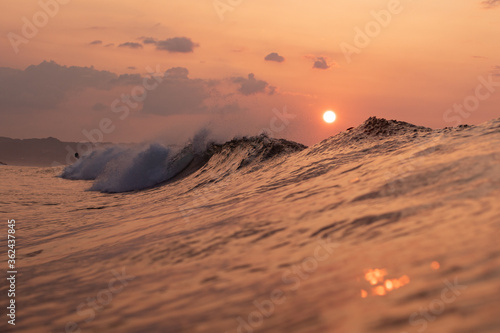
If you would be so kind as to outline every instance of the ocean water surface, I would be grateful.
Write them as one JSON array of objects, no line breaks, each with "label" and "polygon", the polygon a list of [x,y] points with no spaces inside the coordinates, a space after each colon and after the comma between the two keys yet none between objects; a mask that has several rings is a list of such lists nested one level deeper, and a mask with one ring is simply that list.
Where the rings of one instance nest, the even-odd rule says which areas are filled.
[{"label": "ocean water surface", "polygon": [[[18,281],[16,295],[17,319],[15,328],[7,327],[5,317],[0,324],[0,329],[21,332],[423,332],[500,332],[500,118],[475,126],[431,130],[401,122],[370,118],[363,124],[310,147],[264,136],[238,139],[201,149],[190,146],[176,151],[156,143],[139,148],[108,147],[84,157],[72,166],[51,168],[0,166],[2,220],[16,219]],[[0,294],[7,294],[6,284],[1,284]]]}]

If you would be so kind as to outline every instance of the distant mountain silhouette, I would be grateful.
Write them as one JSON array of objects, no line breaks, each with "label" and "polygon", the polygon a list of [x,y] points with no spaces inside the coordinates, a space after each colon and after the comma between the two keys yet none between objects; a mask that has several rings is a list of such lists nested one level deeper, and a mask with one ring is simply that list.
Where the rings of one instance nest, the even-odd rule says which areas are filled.
[{"label": "distant mountain silhouette", "polygon": [[0,164],[34,166],[53,166],[70,164],[75,161],[74,155],[77,150],[80,155],[86,151],[78,151],[79,144],[81,149],[86,149],[91,144],[72,142],[64,142],[52,137],[41,139],[15,139],[4,137],[0,137]]}]

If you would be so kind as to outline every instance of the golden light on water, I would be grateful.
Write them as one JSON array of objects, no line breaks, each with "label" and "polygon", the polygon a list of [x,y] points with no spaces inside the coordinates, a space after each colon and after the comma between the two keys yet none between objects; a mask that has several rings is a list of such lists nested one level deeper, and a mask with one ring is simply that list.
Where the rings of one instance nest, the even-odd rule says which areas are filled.
[{"label": "golden light on water", "polygon": [[331,123],[335,122],[336,118],[336,114],[333,111],[329,110],[323,114],[323,118],[326,123]]},{"label": "golden light on water", "polygon": [[382,296],[386,295],[386,291],[383,286],[377,286],[373,288],[372,291],[374,295]]},{"label": "golden light on water", "polygon": [[375,285],[384,281],[384,277],[387,275],[387,271],[384,269],[375,269],[371,270],[371,269],[365,272],[365,278],[371,285]]},{"label": "golden light on water", "polygon": [[[372,286],[371,290],[371,294],[378,296],[383,296],[392,291],[400,288],[410,283],[410,279],[406,274],[398,278],[390,279],[385,279],[388,274],[386,269],[370,269],[365,272],[364,279]],[[361,297],[365,299],[368,295],[368,292],[361,288]]]}]

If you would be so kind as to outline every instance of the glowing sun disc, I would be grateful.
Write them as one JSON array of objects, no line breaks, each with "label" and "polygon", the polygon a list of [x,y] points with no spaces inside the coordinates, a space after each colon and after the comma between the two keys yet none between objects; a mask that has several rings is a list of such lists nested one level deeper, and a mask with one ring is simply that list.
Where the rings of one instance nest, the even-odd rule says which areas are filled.
[{"label": "glowing sun disc", "polygon": [[336,114],[332,111],[328,110],[330,111],[326,111],[323,115],[323,118],[326,123],[333,123],[336,119]]}]

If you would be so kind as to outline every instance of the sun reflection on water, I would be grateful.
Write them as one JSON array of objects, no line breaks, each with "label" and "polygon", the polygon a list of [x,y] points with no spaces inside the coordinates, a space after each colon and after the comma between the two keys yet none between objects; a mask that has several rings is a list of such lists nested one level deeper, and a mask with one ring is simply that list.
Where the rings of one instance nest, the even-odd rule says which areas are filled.
[{"label": "sun reflection on water", "polygon": [[[371,295],[382,296],[386,295],[389,292],[400,288],[410,283],[410,279],[406,274],[398,278],[388,279],[386,277],[388,274],[386,269],[370,269],[365,271],[365,275],[364,276],[365,280],[369,282],[372,287],[371,290]],[[365,299],[368,295],[368,291],[361,289],[361,297]]]}]

